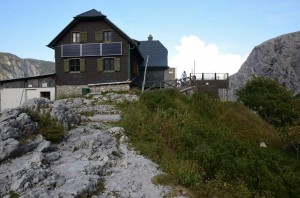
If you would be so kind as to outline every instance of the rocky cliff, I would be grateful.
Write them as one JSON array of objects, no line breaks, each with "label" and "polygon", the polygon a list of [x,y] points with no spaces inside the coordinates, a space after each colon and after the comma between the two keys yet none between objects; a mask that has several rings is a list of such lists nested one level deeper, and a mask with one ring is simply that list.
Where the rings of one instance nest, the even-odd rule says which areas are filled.
[{"label": "rocky cliff", "polygon": [[15,55],[7,53],[1,53],[0,51],[0,80],[1,80],[26,77],[32,76],[43,75],[53,73],[55,72],[55,64],[52,62],[33,59],[22,59],[18,57]]},{"label": "rocky cliff", "polygon": [[254,76],[265,77],[270,78],[276,81],[284,86],[289,90],[293,91],[295,95],[300,93],[300,32],[294,32],[277,37],[264,42],[254,48],[247,59],[243,64],[238,72],[230,77],[229,82],[229,99],[236,100],[235,91],[239,89],[249,80]]}]

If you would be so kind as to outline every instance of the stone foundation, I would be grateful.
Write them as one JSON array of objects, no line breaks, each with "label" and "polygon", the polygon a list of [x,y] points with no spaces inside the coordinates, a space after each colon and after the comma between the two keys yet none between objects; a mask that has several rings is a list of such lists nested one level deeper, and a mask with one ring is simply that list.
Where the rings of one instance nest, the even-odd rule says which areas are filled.
[{"label": "stone foundation", "polygon": [[57,85],[56,88],[56,98],[63,98],[73,96],[77,96],[82,95],[82,88],[85,88],[89,86],[83,85]]},{"label": "stone foundation", "polygon": [[91,93],[98,93],[112,91],[129,91],[130,87],[128,83],[123,83],[125,84],[109,84],[89,85],[91,86],[83,85],[57,85],[56,88],[56,98],[61,98],[78,96],[82,95],[82,88],[86,88],[89,87]]},{"label": "stone foundation", "polygon": [[91,91],[91,93],[96,93],[96,92],[98,93],[110,91],[129,91],[130,87],[129,84],[108,84],[104,85],[95,85],[89,86]]}]

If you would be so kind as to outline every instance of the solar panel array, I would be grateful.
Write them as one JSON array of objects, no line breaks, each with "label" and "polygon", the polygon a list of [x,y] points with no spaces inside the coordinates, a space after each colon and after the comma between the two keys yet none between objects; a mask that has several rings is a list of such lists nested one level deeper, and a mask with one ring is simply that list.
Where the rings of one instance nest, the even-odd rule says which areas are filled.
[{"label": "solar panel array", "polygon": [[80,45],[65,45],[63,46],[62,47],[62,56],[65,57],[76,57],[80,56]]},{"label": "solar panel array", "polygon": [[82,56],[99,56],[101,53],[101,48],[100,46],[102,45],[98,44],[82,44]]},{"label": "solar panel array", "polygon": [[102,54],[103,56],[108,55],[121,55],[122,53],[122,45],[121,47],[120,43],[103,43],[102,46]]},{"label": "solar panel array", "polygon": [[61,56],[64,57],[72,57],[91,56],[101,56],[118,55],[122,55],[122,45],[121,41],[116,43],[96,43],[80,44],[76,44],[62,45],[61,48]]}]

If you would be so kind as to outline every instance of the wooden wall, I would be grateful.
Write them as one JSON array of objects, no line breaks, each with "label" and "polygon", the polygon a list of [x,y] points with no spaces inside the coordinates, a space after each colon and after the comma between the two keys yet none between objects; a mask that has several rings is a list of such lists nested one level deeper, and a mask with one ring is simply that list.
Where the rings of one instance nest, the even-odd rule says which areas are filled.
[{"label": "wooden wall", "polygon": [[[126,38],[102,19],[101,20],[91,20],[90,21],[84,20],[77,23],[58,41],[58,45],[55,49],[56,71],[56,85],[83,85],[97,83],[103,83],[125,81],[129,79],[128,72],[128,51],[130,44]],[[120,71],[107,71],[97,72],[97,57],[84,57],[86,62],[85,63],[86,67],[84,72],[74,73],[64,72],[64,58],[61,57],[61,49],[60,45],[66,44],[70,44],[72,40],[72,32],[80,32],[82,31],[87,32],[87,43],[95,43],[95,32],[103,31],[107,30],[112,32],[112,42],[122,42],[122,56],[107,56],[112,58],[116,57],[120,58]]]}]

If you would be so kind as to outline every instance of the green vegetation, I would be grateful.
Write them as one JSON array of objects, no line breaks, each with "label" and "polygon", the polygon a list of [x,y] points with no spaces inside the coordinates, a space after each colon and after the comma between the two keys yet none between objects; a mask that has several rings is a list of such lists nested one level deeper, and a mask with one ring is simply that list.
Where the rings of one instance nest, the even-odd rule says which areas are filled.
[{"label": "green vegetation", "polygon": [[278,83],[270,79],[258,77],[257,77],[247,82],[243,88],[237,92],[239,99],[246,106],[258,113],[265,121],[271,124],[275,127],[280,131],[284,143],[284,147],[288,152],[295,153],[297,159],[299,158],[300,140],[300,101],[299,97],[294,97],[292,92],[288,91]]},{"label": "green vegetation", "polygon": [[[123,111],[122,125],[135,148],[158,164],[167,175],[154,179],[154,183],[167,183],[177,189],[187,189],[189,197],[296,197],[300,195],[300,172],[299,168],[300,162],[282,149],[285,144],[278,131],[240,103],[224,102],[212,99],[206,95],[200,94],[195,94],[191,97],[186,97],[175,90],[166,90],[162,91],[148,92],[141,95],[139,101],[130,103],[126,101],[126,105],[118,105]],[[262,141],[267,144],[268,148],[263,148],[258,145]]]},{"label": "green vegetation", "polygon": [[38,129],[37,134],[40,134],[44,136],[46,140],[47,140],[53,143],[58,143],[63,140],[64,135],[66,131],[66,129],[56,120],[51,117],[49,113],[45,114],[39,114],[38,112],[28,109],[24,109],[25,112],[30,116],[33,121],[38,123]]},{"label": "green vegetation", "polygon": [[288,124],[292,124],[296,119],[298,119],[300,114],[299,107],[300,104],[298,99],[293,96],[292,92],[288,91],[282,86],[275,81],[267,78],[255,77],[255,78],[247,82],[243,88],[237,92],[237,97],[238,95],[240,101],[244,102],[244,105],[257,112],[263,119],[276,127],[280,127],[284,126]]},{"label": "green vegetation", "polygon": [[90,117],[90,116],[94,116],[95,114],[96,113],[92,110],[87,110],[89,111],[84,111],[80,113],[80,115]]},{"label": "green vegetation", "polygon": [[95,191],[86,193],[86,194],[82,195],[81,194],[79,198],[91,198],[96,195],[99,195],[105,191],[105,185],[104,181],[102,182],[100,182],[96,187]]},{"label": "green vegetation", "polygon": [[9,191],[9,197],[12,198],[19,198],[20,197],[19,194],[13,191]]}]

